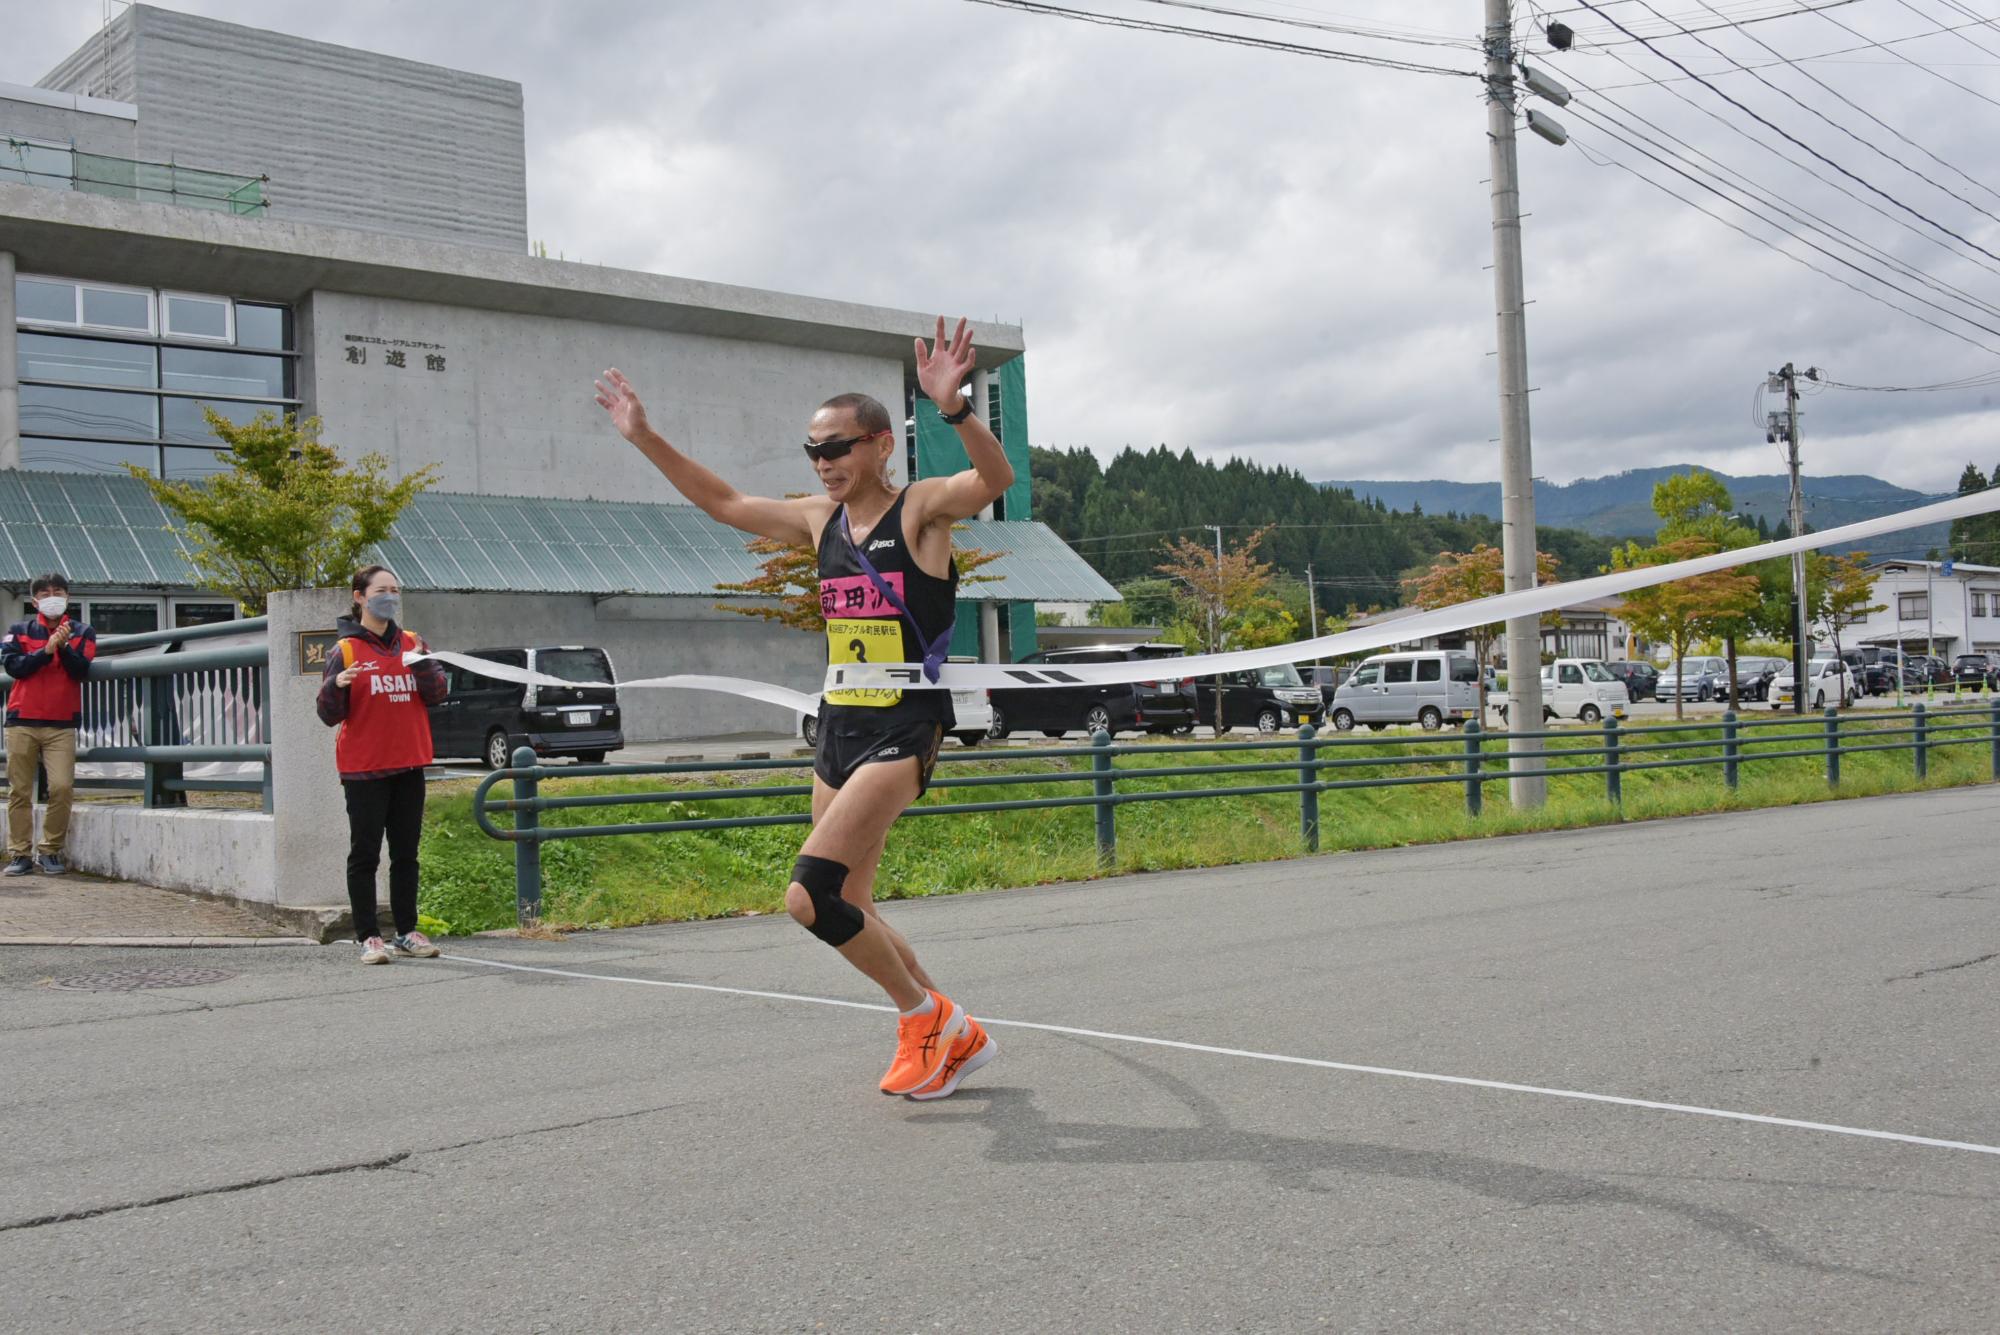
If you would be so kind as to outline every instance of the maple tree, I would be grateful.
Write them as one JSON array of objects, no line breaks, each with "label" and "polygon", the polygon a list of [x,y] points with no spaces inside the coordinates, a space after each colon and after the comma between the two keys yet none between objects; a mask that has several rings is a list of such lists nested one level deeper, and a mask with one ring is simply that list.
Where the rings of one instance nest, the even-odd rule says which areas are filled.
[{"label": "maple tree", "polygon": [[[1403,580],[1405,596],[1412,605],[1429,610],[1453,606],[1502,593],[1505,587],[1502,550],[1481,542],[1469,552],[1442,552],[1426,570]],[[1492,645],[1505,631],[1504,621],[1471,628],[1464,633],[1472,640],[1476,660],[1483,668]],[[1550,553],[1537,551],[1537,586],[1556,583],[1560,561]],[[1480,675],[1480,707],[1483,720],[1486,706],[1484,671]],[[1542,618],[1544,625],[1561,625],[1559,614],[1552,612]],[[1530,670],[1540,670],[1537,663]]]},{"label": "maple tree", "polygon": [[[752,605],[717,603],[717,608],[740,615],[777,622],[791,628],[817,633],[825,629],[818,588],[818,560],[816,551],[758,536],[745,544],[749,553],[763,558],[757,575],[745,581],[717,583],[716,590],[766,600]],[[953,554],[962,586],[1004,578],[976,573],[983,567],[1005,556],[1005,552],[955,546]],[[963,532],[963,526],[956,526],[953,533]]]},{"label": "maple tree", "polygon": [[[1617,615],[1645,638],[1670,644],[1675,662],[1683,661],[1695,640],[1744,623],[1759,606],[1762,589],[1757,575],[1735,570],[1722,570],[1627,592]],[[1613,567],[1618,571],[1694,559],[1723,549],[1723,543],[1712,537],[1688,536],[1642,548],[1635,541],[1614,552]],[[1676,691],[1676,719],[1684,718],[1684,697]]]}]

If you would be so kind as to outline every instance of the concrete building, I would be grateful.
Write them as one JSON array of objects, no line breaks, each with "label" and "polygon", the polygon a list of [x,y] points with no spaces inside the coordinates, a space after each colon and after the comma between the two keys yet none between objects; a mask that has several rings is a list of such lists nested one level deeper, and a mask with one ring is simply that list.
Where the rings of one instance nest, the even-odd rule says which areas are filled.
[{"label": "concrete building", "polygon": [[2000,653],[2000,567],[1915,560],[1887,560],[1870,564],[1875,592],[1869,601],[1882,609],[1842,630],[1843,646],[1901,647],[1906,654],[1934,653],[1947,659],[1963,653]]},{"label": "concrete building", "polygon": [[[593,376],[617,364],[640,386],[661,432],[747,490],[783,495],[815,485],[797,446],[813,407],[834,392],[864,390],[906,414],[909,477],[963,468],[963,450],[915,386],[911,338],[928,333],[935,316],[547,259],[527,252],[521,87],[500,80],[134,5],[33,87],[0,84],[0,485],[0,586],[16,593],[45,566],[65,567],[92,622],[112,634],[228,616],[228,603],[195,587],[178,540],[125,467],[182,479],[222,470],[202,409],[242,422],[265,410],[321,417],[327,441],[349,457],[380,453],[394,476],[435,465],[439,476],[384,550],[410,590],[408,621],[442,648],[581,641],[608,647],[623,677],[702,671],[815,686],[824,652],[812,637],[716,610],[715,585],[752,573],[740,541],[681,503],[657,472],[609,429],[588,391]],[[962,602],[953,651],[1009,660],[1034,647],[1034,601],[1115,599],[1117,594],[1031,515],[1021,330],[982,326],[975,397],[1002,438],[1020,480],[967,542],[1009,553]],[[628,736],[649,739],[788,726],[768,705],[652,692],[628,705]]]}]

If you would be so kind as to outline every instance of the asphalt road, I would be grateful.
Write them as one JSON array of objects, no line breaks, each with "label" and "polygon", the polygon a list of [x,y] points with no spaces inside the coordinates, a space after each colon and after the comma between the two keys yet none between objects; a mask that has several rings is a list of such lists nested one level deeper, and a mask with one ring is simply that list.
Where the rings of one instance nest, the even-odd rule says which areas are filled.
[{"label": "asphalt road", "polygon": [[[917,902],[890,911],[949,989],[991,1021],[1004,1053],[950,1101],[918,1106],[874,1091],[891,1049],[888,1016],[865,1009],[424,961],[363,970],[348,950],[0,952],[0,1093],[8,1150],[0,1180],[0,1323],[7,1330],[839,1331],[1632,1330],[1988,1331],[2000,1326],[2000,1154],[1134,1042],[1121,1035],[1681,1104],[2000,1147],[2000,901],[1993,850],[2000,789],[1983,788]],[[787,920],[753,919],[536,942],[476,940],[457,948],[495,962],[870,1003],[869,988]],[[50,982],[128,967],[222,969],[234,976],[200,986],[133,992],[66,991]]]}]

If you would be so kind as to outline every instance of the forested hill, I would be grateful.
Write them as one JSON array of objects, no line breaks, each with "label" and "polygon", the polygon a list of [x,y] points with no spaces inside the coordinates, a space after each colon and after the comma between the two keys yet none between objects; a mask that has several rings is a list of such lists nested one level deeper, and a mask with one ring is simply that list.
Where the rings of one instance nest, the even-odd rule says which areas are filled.
[{"label": "forested hill", "polygon": [[[1319,486],[1295,471],[1233,459],[1220,465],[1160,446],[1144,453],[1128,448],[1103,467],[1088,449],[1032,449],[1033,518],[1048,525],[1114,584],[1156,574],[1164,543],[1183,536],[1208,545],[1215,537],[1203,525],[1222,524],[1226,543],[1233,547],[1259,526],[1274,524],[1259,553],[1286,574],[1303,578],[1310,564],[1326,609],[1398,604],[1401,576],[1447,550],[1464,551],[1481,542],[1500,545],[1499,523],[1487,517],[1391,511],[1382,501],[1360,499],[1345,489]],[[1543,529],[1539,545],[1559,557],[1564,579],[1582,578],[1609,561],[1609,541],[1576,531]]]}]

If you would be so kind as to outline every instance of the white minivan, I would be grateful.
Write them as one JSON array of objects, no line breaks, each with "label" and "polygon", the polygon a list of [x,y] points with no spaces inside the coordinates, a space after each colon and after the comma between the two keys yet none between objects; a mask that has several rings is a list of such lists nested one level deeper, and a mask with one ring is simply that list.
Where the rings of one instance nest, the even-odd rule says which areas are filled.
[{"label": "white minivan", "polygon": [[1359,722],[1378,730],[1394,723],[1417,723],[1427,730],[1438,730],[1446,721],[1459,722],[1476,714],[1479,706],[1479,669],[1473,655],[1456,651],[1421,651],[1380,654],[1365,659],[1335,691],[1327,717],[1335,729],[1348,732]]}]

